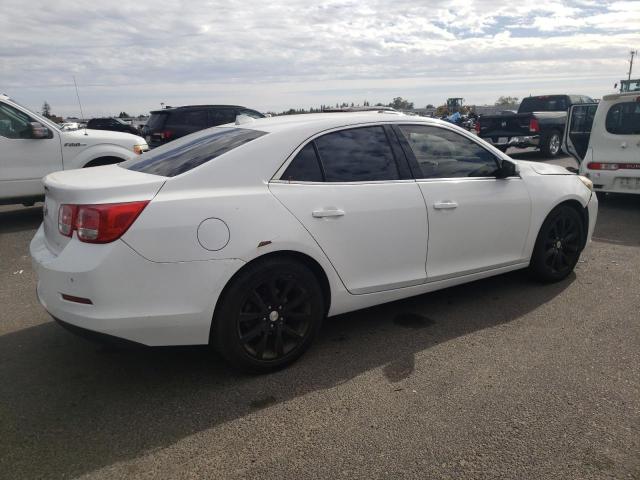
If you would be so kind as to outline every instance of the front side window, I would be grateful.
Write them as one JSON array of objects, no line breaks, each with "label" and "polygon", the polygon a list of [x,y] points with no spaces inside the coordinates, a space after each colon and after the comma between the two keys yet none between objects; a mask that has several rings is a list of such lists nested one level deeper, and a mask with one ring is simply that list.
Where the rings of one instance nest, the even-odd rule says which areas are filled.
[{"label": "front side window", "polygon": [[390,145],[383,127],[379,126],[356,128],[329,133],[314,140],[324,172],[326,182],[347,182],[396,180],[400,178],[397,165]]},{"label": "front side window", "polygon": [[0,103],[0,136],[11,139],[28,139],[32,138],[31,118],[22,112],[4,103]]},{"label": "front side window", "polygon": [[164,145],[133,159],[120,163],[121,167],[131,170],[168,177],[172,177],[188,171],[214,159],[244,144],[263,136],[267,133],[255,130],[236,128],[216,128],[201,131],[195,134],[190,135]]},{"label": "front side window", "polygon": [[399,127],[406,139],[416,159],[420,169],[421,178],[491,177],[495,175],[498,169],[498,163],[496,157],[490,152],[471,140],[453,131],[437,127],[421,125],[403,125]]},{"label": "front side window", "polygon": [[636,135],[640,134],[640,102],[625,102],[616,104],[610,107],[606,117],[605,125],[608,132],[617,135]]},{"label": "front side window", "polygon": [[235,122],[236,116],[236,111],[231,109],[213,109],[215,110],[210,110],[209,114],[211,121],[211,125],[216,126]]}]

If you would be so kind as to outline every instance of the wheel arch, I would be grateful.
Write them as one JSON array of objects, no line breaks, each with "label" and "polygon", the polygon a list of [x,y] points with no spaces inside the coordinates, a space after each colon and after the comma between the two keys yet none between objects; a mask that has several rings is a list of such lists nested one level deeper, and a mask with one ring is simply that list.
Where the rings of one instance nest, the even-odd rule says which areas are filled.
[{"label": "wheel arch", "polygon": [[[581,219],[583,223],[584,230],[583,231],[583,237],[581,241],[581,248],[585,247],[588,236],[589,226],[589,220],[588,207],[581,204],[578,200],[574,198],[569,198],[571,199],[566,199],[558,203],[552,207],[544,218],[543,223],[555,209],[561,206],[567,206],[573,209],[577,212]],[[542,228],[542,223],[539,227]]]},{"label": "wheel arch", "polygon": [[116,156],[107,155],[103,156],[97,157],[88,161],[82,168],[87,168],[91,167],[108,165],[122,162],[127,160]]},{"label": "wheel arch", "polygon": [[256,263],[275,258],[293,260],[306,266],[313,274],[317,279],[320,285],[323,297],[324,305],[324,315],[328,314],[331,304],[331,288],[329,279],[324,269],[317,260],[305,253],[293,250],[275,250],[256,257],[247,262],[232,275],[226,283],[217,298],[211,323],[209,340],[211,341],[214,335],[215,319],[223,300],[226,295],[229,288],[238,276]]}]

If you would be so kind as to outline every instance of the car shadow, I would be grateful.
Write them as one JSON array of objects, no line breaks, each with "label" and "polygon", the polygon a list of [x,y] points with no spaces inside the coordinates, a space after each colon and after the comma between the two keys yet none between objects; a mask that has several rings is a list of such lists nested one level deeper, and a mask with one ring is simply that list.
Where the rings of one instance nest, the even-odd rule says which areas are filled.
[{"label": "car shadow", "polygon": [[371,370],[380,369],[379,388],[395,388],[413,374],[417,356],[434,346],[480,330],[508,324],[556,297],[576,279],[575,274],[558,284],[543,285],[532,282],[523,271],[512,273],[328,319],[314,347],[293,366],[270,375],[250,376],[230,370],[216,355],[204,347],[113,349],[98,346],[70,334],[51,322],[0,336],[0,469],[7,478],[56,477],[68,478],[140,456],[152,450],[167,447],[187,436],[242,417],[264,408],[318,391],[332,388]]},{"label": "car shadow", "polygon": [[0,234],[5,233],[11,233],[20,232],[28,230],[35,230],[42,221],[42,204],[37,204],[32,207],[24,207],[20,206],[12,207],[3,207],[0,211]]},{"label": "car shadow", "polygon": [[631,246],[640,246],[640,195],[630,194],[599,194],[599,208],[598,217],[593,237],[594,241]]}]

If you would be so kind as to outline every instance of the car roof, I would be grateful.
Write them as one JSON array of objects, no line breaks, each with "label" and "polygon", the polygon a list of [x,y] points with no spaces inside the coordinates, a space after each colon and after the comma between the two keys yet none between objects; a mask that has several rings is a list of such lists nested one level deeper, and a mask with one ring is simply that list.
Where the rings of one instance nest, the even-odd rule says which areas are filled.
[{"label": "car roof", "polygon": [[372,112],[366,111],[362,112],[343,112],[288,115],[251,119],[234,124],[228,124],[224,127],[234,127],[251,129],[268,132],[277,132],[297,130],[305,130],[318,132],[339,127],[383,122],[406,123],[422,123],[436,125],[452,125],[450,123],[428,117],[410,116],[395,112],[386,111]]},{"label": "car roof", "polygon": [[603,96],[603,100],[614,100],[622,98],[631,97],[636,97],[640,98],[640,92],[636,91],[631,91],[633,92],[627,92],[610,94],[606,95]]},{"label": "car roof", "polygon": [[234,105],[221,105],[190,105],[174,107],[167,107],[163,109],[158,110],[150,111],[151,114],[156,114],[169,113],[173,111],[179,110],[200,109],[214,109],[218,108],[223,109],[231,108],[236,109],[240,109],[253,110],[244,106]]}]

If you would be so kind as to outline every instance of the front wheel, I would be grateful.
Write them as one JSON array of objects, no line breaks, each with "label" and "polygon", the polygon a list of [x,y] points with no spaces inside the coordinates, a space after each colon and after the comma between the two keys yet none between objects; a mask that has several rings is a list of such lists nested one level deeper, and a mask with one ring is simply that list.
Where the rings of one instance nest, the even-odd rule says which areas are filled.
[{"label": "front wheel", "polygon": [[557,282],[567,277],[573,270],[580,256],[585,233],[582,218],[575,209],[567,205],[560,205],[552,211],[542,225],[535,244],[529,268],[534,277],[545,282]]},{"label": "front wheel", "polygon": [[317,334],[324,316],[324,302],[321,287],[314,274],[304,265],[293,260],[273,258],[251,264],[234,279],[221,300],[221,304],[216,313],[212,333],[212,343],[224,358],[234,367],[254,373],[264,373],[278,369],[294,361],[308,349]]}]

